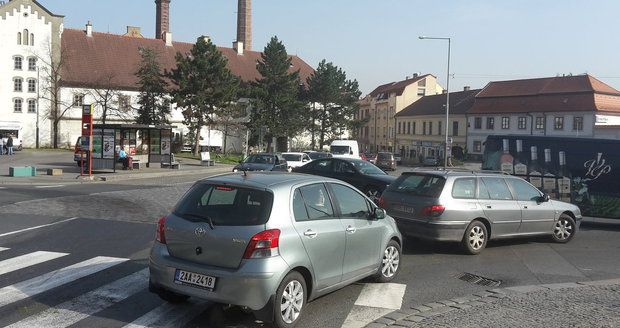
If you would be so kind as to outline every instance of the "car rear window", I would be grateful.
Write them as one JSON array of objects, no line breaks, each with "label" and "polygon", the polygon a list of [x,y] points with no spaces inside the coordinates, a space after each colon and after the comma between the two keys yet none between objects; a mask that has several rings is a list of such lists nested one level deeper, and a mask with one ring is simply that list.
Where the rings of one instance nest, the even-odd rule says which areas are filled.
[{"label": "car rear window", "polygon": [[389,185],[388,190],[391,191],[405,193],[417,196],[426,197],[439,197],[443,189],[446,179],[440,176],[423,174],[404,174]]},{"label": "car rear window", "polygon": [[392,159],[392,154],[384,153],[379,153],[378,155],[378,159],[387,160]]},{"label": "car rear window", "polygon": [[287,161],[301,161],[302,159],[302,155],[294,154],[283,154],[282,157]]},{"label": "car rear window", "polygon": [[476,195],[476,178],[460,178],[455,180],[453,186],[452,190],[452,194],[453,198],[475,199]]},{"label": "car rear window", "polygon": [[185,219],[195,222],[207,222],[211,221],[214,225],[227,226],[240,226],[261,225],[266,223],[269,217],[273,201],[273,195],[268,191],[202,183],[194,186],[188,192],[179,202],[174,210],[174,214]]}]

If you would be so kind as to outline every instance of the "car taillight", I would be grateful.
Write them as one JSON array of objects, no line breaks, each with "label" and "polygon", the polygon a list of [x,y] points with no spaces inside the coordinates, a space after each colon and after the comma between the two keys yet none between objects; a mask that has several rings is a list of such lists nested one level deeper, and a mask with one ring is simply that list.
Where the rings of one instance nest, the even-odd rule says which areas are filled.
[{"label": "car taillight", "polygon": [[383,196],[382,196],[378,199],[377,204],[380,208],[385,208],[385,200]]},{"label": "car taillight", "polygon": [[279,255],[279,243],[280,229],[273,229],[271,230],[266,230],[256,234],[251,238],[243,256],[244,259],[249,259],[264,258],[271,257]]},{"label": "car taillight", "polygon": [[156,236],[156,241],[157,241],[163,244],[166,244],[165,231],[164,233],[166,216],[162,216],[159,220],[158,222]]},{"label": "car taillight", "polygon": [[437,217],[441,215],[445,210],[445,206],[441,205],[431,205],[433,206],[428,206],[423,208],[421,213],[425,216]]}]

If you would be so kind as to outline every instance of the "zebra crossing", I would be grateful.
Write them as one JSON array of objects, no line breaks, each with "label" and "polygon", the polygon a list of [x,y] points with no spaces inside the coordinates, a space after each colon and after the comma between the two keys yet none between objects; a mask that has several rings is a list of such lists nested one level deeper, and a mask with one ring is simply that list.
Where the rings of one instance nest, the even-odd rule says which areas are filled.
[{"label": "zebra crossing", "polygon": [[[130,260],[126,258],[98,256],[47,272],[33,278],[16,282],[0,289],[0,327],[23,328],[56,327],[79,327],[82,320],[93,317],[105,310],[123,303],[129,298],[148,289],[149,270],[143,266],[138,270],[91,290],[84,290],[80,295],[56,305],[43,306],[39,312],[20,317],[17,322],[3,322],[2,311],[14,311],[11,305],[29,299],[35,299],[40,295],[53,292],[55,288],[71,288],[76,281],[118,266]],[[120,322],[119,327],[139,328],[144,327],[182,327],[200,315],[208,306],[208,302],[191,300],[185,304],[175,305],[166,303],[150,308],[144,313],[133,313],[132,322]],[[18,273],[22,270],[28,270],[37,265],[59,259],[72,257],[70,253],[40,251],[19,255],[0,261],[0,279],[10,273]],[[8,254],[9,248],[0,247],[0,254]]]}]

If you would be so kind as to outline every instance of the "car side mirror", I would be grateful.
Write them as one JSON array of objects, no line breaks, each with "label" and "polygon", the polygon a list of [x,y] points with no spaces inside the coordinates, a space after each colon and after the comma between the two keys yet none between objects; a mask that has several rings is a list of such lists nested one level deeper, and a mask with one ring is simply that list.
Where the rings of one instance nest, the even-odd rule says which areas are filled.
[{"label": "car side mirror", "polygon": [[539,203],[548,202],[550,201],[550,196],[547,194],[545,193],[537,199],[538,204]]},{"label": "car side mirror", "polygon": [[386,211],[384,209],[376,207],[373,214],[373,218],[379,220],[385,219],[386,215]]},{"label": "car side mirror", "polygon": [[351,155],[355,154],[354,153],[352,150],[348,153]]}]

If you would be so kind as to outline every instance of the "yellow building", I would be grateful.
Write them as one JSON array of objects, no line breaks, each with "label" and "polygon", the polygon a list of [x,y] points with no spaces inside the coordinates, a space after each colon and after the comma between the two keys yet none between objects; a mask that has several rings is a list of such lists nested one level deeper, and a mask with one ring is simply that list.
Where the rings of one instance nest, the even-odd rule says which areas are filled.
[{"label": "yellow building", "polygon": [[[446,93],[437,95],[427,96],[408,106],[395,116],[396,122],[396,146],[404,162],[418,162],[421,157],[432,157],[443,158],[445,141],[445,126],[446,118],[445,113]],[[450,93],[450,102],[449,129],[448,133],[452,156],[457,159],[462,159],[467,143],[467,111],[473,106],[476,94],[481,90],[470,90],[467,86],[464,91]]]},{"label": "yellow building", "polygon": [[436,77],[430,74],[422,75],[415,74],[410,78],[408,77],[404,80],[381,85],[376,88],[359,102],[359,110],[357,118],[362,119],[367,118],[368,122],[362,127],[356,131],[356,138],[360,146],[360,151],[367,152],[388,151],[392,152],[397,149],[394,145],[395,140],[396,122],[394,118],[396,114],[422,97],[441,93],[443,89],[437,82]]}]

